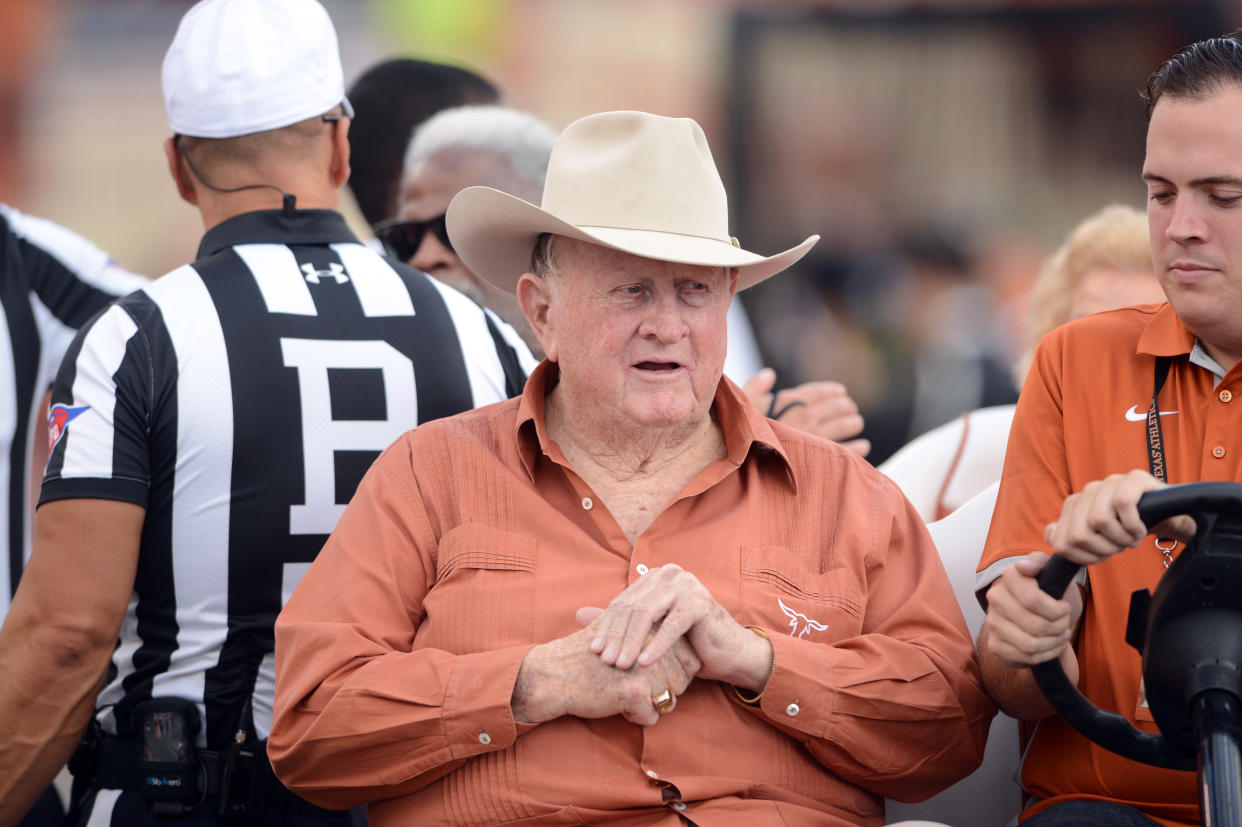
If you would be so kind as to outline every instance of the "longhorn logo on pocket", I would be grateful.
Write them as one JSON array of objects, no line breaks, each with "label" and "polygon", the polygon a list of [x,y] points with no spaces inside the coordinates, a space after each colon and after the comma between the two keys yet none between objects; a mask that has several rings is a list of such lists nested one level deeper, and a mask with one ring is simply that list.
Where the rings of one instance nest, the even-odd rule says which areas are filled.
[{"label": "longhorn logo on pocket", "polygon": [[829,629],[828,625],[821,623],[806,616],[789,607],[778,598],[778,604],[783,612],[790,620],[789,625],[791,630],[790,635],[797,638],[803,638],[812,631],[823,631]]}]

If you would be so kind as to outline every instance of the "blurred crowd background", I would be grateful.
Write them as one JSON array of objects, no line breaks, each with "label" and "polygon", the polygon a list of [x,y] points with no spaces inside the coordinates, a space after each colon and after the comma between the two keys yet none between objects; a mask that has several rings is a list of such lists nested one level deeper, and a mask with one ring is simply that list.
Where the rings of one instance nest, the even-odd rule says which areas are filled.
[{"label": "blurred crowd background", "polygon": [[[1025,295],[1041,261],[1078,220],[1109,201],[1142,207],[1143,114],[1137,91],[1157,64],[1185,43],[1242,26],[1242,1],[1153,0],[840,0],[818,3],[746,0],[323,0],[340,34],[347,86],[372,63],[397,55],[449,62],[479,71],[502,89],[505,104],[532,112],[558,130],[581,115],[615,108],[694,117],[704,126],[731,195],[733,231],[749,249],[774,253],[815,232],[824,237],[809,258],[788,273],[742,294],[766,362],[776,368],[782,386],[827,377],[844,382],[863,410],[876,464],[911,437],[980,405],[1010,402],[1017,396],[1010,370],[1021,344]],[[201,230],[195,210],[177,200],[160,145],[168,133],[158,79],[163,54],[190,0],[0,0],[0,200],[53,219],[93,239],[133,271],[156,276],[192,258]]]}]

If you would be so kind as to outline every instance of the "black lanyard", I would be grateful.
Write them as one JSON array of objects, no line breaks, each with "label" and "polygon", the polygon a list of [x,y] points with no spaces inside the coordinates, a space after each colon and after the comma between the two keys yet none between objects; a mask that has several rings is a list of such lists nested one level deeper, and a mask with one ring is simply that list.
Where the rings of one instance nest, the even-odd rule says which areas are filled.
[{"label": "black lanyard", "polygon": [[[1146,424],[1150,474],[1161,482],[1167,482],[1167,458],[1163,445],[1158,396],[1167,378],[1172,358],[1160,355],[1155,361],[1153,389],[1152,399],[1147,413]],[[1165,569],[1172,563],[1172,552],[1177,543],[1172,539],[1158,536],[1155,542],[1157,548],[1163,555]]]},{"label": "black lanyard", "polygon": [[1158,395],[1164,384],[1168,374],[1171,361],[1169,356],[1156,357],[1154,374],[1153,393],[1146,419],[1149,462],[1149,470],[1153,477],[1163,482],[1167,482],[1166,456],[1163,447],[1162,433],[1158,403]]}]

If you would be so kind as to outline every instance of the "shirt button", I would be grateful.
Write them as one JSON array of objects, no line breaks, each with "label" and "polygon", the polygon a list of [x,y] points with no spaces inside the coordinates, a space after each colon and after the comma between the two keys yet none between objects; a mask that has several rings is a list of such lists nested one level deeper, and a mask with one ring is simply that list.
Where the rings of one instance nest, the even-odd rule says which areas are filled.
[{"label": "shirt button", "polygon": [[1229,390],[1223,390],[1219,393],[1219,397],[1221,401],[1227,403],[1231,401],[1232,395]]},{"label": "shirt button", "polygon": [[589,497],[584,497],[581,502],[581,504],[584,510],[591,510],[593,507],[593,500]]},{"label": "shirt button", "polygon": [[655,771],[651,770],[647,770],[646,773],[647,776],[652,779],[658,779],[659,777]]},{"label": "shirt button", "polygon": [[480,744],[485,745],[490,745],[491,741],[490,734],[483,732],[478,735],[478,740]]},{"label": "shirt button", "polygon": [[685,810],[687,806],[684,802],[676,801],[670,805],[673,809],[680,812]]},{"label": "shirt button", "polygon": [[636,569],[639,575],[645,575],[649,570],[648,565],[641,563],[636,566]]},{"label": "shirt button", "polygon": [[787,716],[794,717],[798,715],[800,711],[799,705],[795,703],[790,703],[785,709]]},{"label": "shirt button", "polygon": [[1225,448],[1219,445],[1214,447],[1212,451],[1213,456],[1218,459],[1224,457],[1226,452]]}]

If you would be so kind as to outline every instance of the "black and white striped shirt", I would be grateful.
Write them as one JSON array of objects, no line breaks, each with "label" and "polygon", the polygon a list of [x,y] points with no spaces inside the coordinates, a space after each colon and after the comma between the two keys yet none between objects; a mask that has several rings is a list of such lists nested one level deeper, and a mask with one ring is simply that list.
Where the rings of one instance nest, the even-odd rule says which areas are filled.
[{"label": "black and white striped shirt", "polygon": [[137,702],[153,696],[175,696],[199,702],[204,714],[200,745],[219,750],[240,728],[266,739],[273,700],[273,626],[276,615],[330,533],[368,466],[398,435],[419,423],[517,395],[535,361],[514,330],[458,292],[359,244],[335,211],[255,212],[229,219],[206,233],[197,259],[111,307],[75,338],[54,387],[53,446],[40,501],[92,496],[132,502],[147,508],[134,592],[99,703],[106,731]]},{"label": "black and white striped shirt", "polygon": [[0,514],[0,531],[6,551],[0,570],[0,621],[7,612],[8,604],[30,550],[30,523],[33,440],[45,438],[38,408],[77,329],[115,298],[147,284],[148,280],[127,271],[91,242],[50,221],[23,213],[0,203],[0,387],[9,399],[0,404],[0,447],[6,460],[0,463],[0,490],[8,493]]}]

